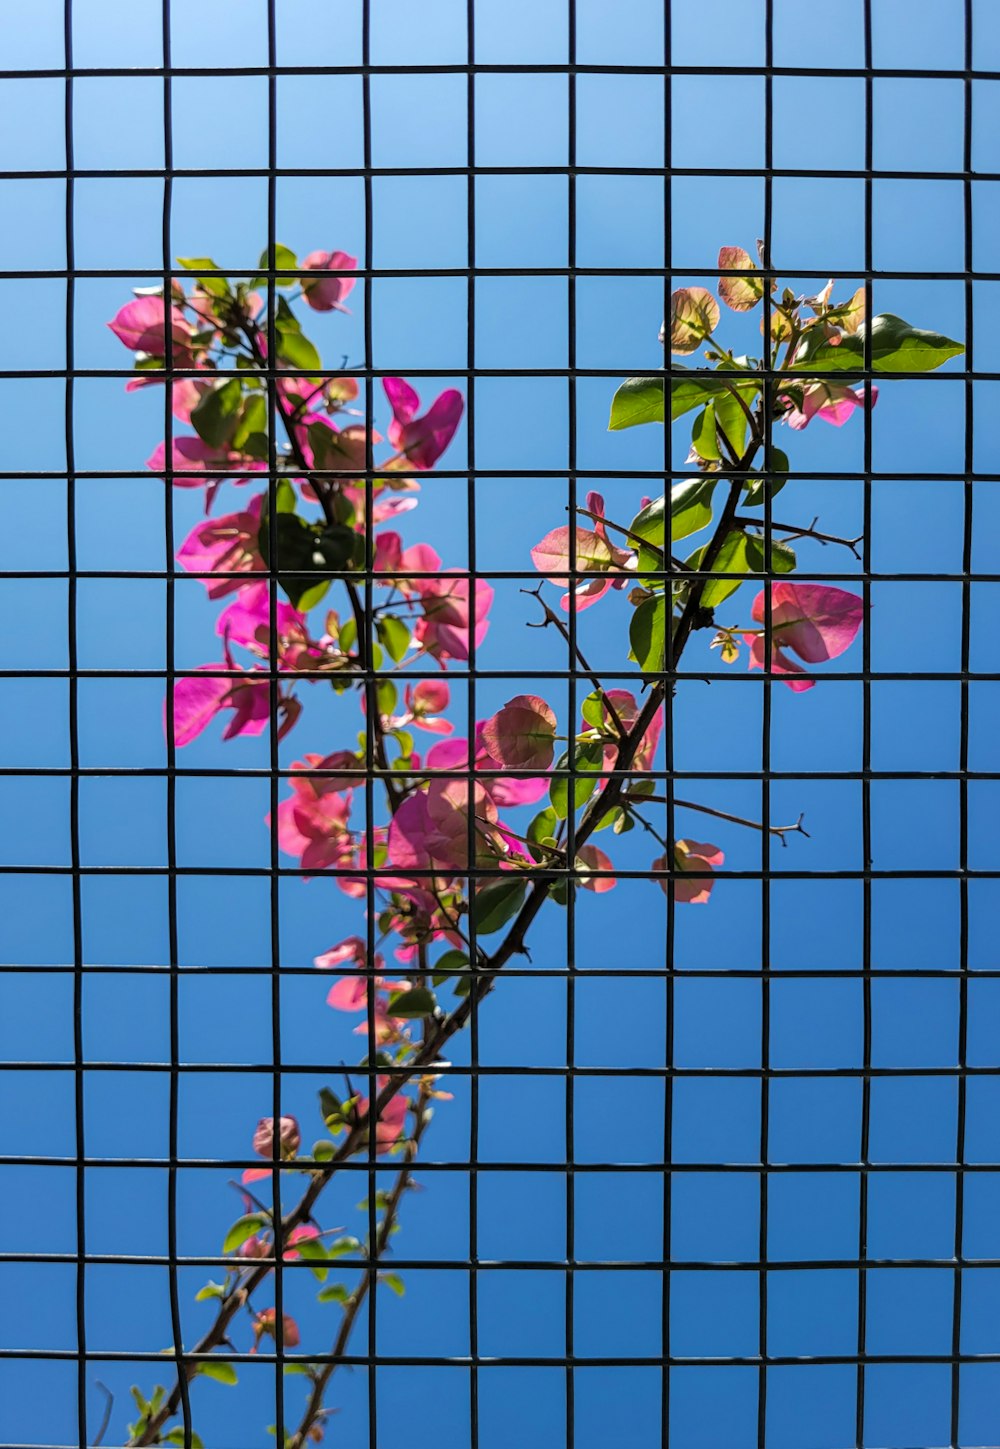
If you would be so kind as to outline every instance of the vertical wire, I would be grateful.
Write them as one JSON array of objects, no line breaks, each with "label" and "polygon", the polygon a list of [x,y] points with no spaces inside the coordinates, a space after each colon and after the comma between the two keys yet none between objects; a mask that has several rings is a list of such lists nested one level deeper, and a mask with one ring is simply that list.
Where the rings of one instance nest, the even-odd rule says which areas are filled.
[{"label": "vertical wire", "polygon": [[166,695],[165,700],[166,751],[167,764],[166,803],[169,996],[169,1042],[170,1064],[168,1115],[169,1160],[167,1186],[168,1284],[174,1358],[181,1398],[184,1449],[191,1449],[193,1431],[188,1379],[183,1352],[183,1324],[179,1298],[177,1210],[180,1073],[180,1010],[176,825],[175,658],[175,592],[173,478],[173,330],[171,322],[173,298],[171,231],[173,163],[172,107],[172,46],[170,0],[163,0],[161,27],[162,54],[164,174],[161,224],[165,355],[164,360],[164,447],[165,461],[164,498]]},{"label": "vertical wire", "polygon": [[865,380],[864,415],[862,581],[863,616],[862,633],[862,825],[863,898],[862,909],[863,1042],[862,1113],[859,1170],[858,1291],[858,1353],[855,1430],[857,1449],[864,1445],[867,1336],[867,1269],[872,1043],[872,876],[871,787],[871,544],[872,502],[871,319],[873,314],[873,126],[872,0],[863,0],[865,104],[864,125],[864,272],[866,329],[864,342],[863,373]]},{"label": "vertical wire", "polygon": [[566,1007],[565,1145],[567,1168],[565,1188],[566,1223],[565,1250],[567,1263],[565,1283],[565,1401],[567,1449],[575,1449],[575,1391],[574,1352],[576,1228],[574,1113],[575,1099],[576,921],[575,769],[574,724],[577,715],[576,682],[578,677],[576,649],[578,617],[576,603],[577,445],[576,346],[577,110],[577,27],[576,0],[567,0],[567,36],[569,72],[567,78],[567,272],[567,443],[570,563],[567,659],[568,757],[570,768],[567,820],[567,857],[569,868],[566,905],[567,958]]},{"label": "vertical wire", "polygon": [[70,766],[70,836],[74,988],[73,993],[75,1180],[76,1259],[75,1286],[75,1311],[77,1346],[77,1410],[80,1445],[87,1443],[86,1316],[85,1256],[86,1242],[85,1096],[83,1018],[84,962],[80,833],[80,765],[78,697],[79,662],[77,633],[78,629],[75,442],[74,430],[75,302],[74,168],[73,59],[73,0],[64,0],[63,18],[65,77],[64,104],[64,136],[66,172],[64,199],[66,264],[65,322],[66,378],[64,393],[65,460],[66,474],[68,723]]},{"label": "vertical wire", "polygon": [[277,29],[276,0],[266,0],[268,112],[267,246],[267,371],[266,375],[268,458],[269,737],[269,802],[271,826],[269,850],[270,968],[272,1124],[271,1177],[275,1298],[274,1315],[275,1367],[274,1377],[276,1445],[284,1445],[284,1253],[281,1198],[282,1179],[281,1162],[282,1073],[280,883],[278,850],[279,720],[278,570],[279,566],[276,514],[278,455],[277,450],[277,280],[276,276],[277,220]]},{"label": "vertical wire", "polygon": [[[468,760],[466,776],[469,802],[474,798],[474,776],[476,745],[476,564],[476,420],[475,397],[477,240],[476,233],[476,116],[475,64],[476,60],[476,0],[467,0],[466,11],[468,76],[467,81],[467,170],[466,174],[467,240],[467,388],[466,409],[468,481],[466,498],[467,554],[469,613],[467,708]],[[470,1039],[469,1218],[469,1342],[471,1359],[469,1381],[470,1449],[479,1449],[479,1396],[478,1269],[479,1247],[478,1223],[479,1201],[479,1019],[476,992],[479,954],[475,913],[470,909],[468,917],[470,971],[470,989],[474,991],[469,1020]],[[475,863],[476,855],[472,812],[470,808],[467,855],[471,867]],[[470,875],[466,892],[471,903],[476,881]]]},{"label": "vertical wire", "polygon": [[[665,980],[663,1150],[661,1255],[663,1263],[661,1297],[661,1449],[668,1449],[670,1430],[671,1381],[671,1344],[672,1162],[674,1086],[675,920],[676,901],[671,877],[667,878],[665,898],[664,976]],[[672,261],[672,4],[663,6],[664,124],[663,179],[664,243],[663,318],[668,316]],[[664,702],[665,838],[671,850],[674,842],[674,807],[675,733],[674,686],[668,683]],[[664,536],[667,572],[665,582],[665,668],[670,667],[673,618],[672,537],[666,526]],[[664,496],[669,495],[672,454],[672,424],[668,405],[670,383],[664,372],[664,436],[663,440]],[[665,864],[672,869],[673,861],[669,854]],[[668,333],[665,329],[665,348],[669,346]]]},{"label": "vertical wire", "polygon": [[[765,1449],[768,1375],[768,1255],[770,1055],[770,834],[771,713],[773,680],[771,668],[772,594],[772,518],[771,481],[773,469],[771,387],[765,383],[763,414],[764,515],[763,520],[764,614],[764,658],[769,662],[762,678],[761,791],[761,1031],[760,1123],[759,1152],[760,1159],[758,1244],[759,1264],[759,1351],[757,1423],[758,1449]],[[765,0],[764,180],[763,215],[764,258],[767,269],[773,265],[773,134],[774,0]],[[763,289],[764,350],[770,359],[771,292],[769,271]]]},{"label": "vertical wire", "polygon": [[974,486],[970,478],[974,467],[974,328],[972,172],[973,156],[973,0],[964,0],[963,163],[963,237],[965,349],[963,522],[959,782],[960,1011],[959,1016],[955,1196],[954,1253],[955,1264],[953,1290],[950,1443],[958,1449],[961,1421],[960,1411],[963,1267],[964,1263],[964,1171],[966,1150],[968,1007],[969,981],[969,814],[968,785],[970,690],[969,680],[971,629],[971,574],[973,563],[973,516]]},{"label": "vertical wire", "polygon": [[362,0],[362,59],[365,287],[364,292],[365,438],[365,561],[363,615],[364,638],[357,644],[366,676],[362,687],[366,695],[365,730],[365,822],[366,976],[368,1111],[367,1173],[367,1213],[368,1259],[364,1270],[368,1277],[368,1424],[370,1449],[377,1449],[378,1400],[377,1363],[377,1306],[378,1264],[374,1253],[378,1232],[378,1118],[373,1119],[379,1094],[377,1066],[374,976],[376,945],[375,842],[374,826],[375,794],[377,680],[374,668],[373,589],[374,549],[374,453],[373,430],[374,398],[373,359],[373,175],[371,69],[371,0]]}]

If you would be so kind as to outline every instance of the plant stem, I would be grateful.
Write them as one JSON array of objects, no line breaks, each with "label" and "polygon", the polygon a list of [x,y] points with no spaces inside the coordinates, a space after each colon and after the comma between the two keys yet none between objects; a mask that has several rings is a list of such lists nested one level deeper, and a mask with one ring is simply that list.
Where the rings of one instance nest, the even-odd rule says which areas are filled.
[{"label": "plant stem", "polygon": [[362,1276],[355,1291],[343,1306],[343,1318],[332,1348],[330,1358],[314,1376],[312,1388],[298,1428],[286,1441],[286,1449],[303,1449],[310,1431],[323,1415],[324,1394],[346,1351],[357,1317],[378,1276],[372,1265],[379,1262],[387,1247],[395,1225],[403,1195],[410,1185],[414,1161],[418,1153],[420,1140],[430,1119],[426,1111],[429,1089],[422,1086],[418,1096],[417,1121],[413,1134],[404,1151],[406,1160],[393,1185],[377,1232],[374,1248],[369,1254],[369,1268]]},{"label": "plant stem", "polygon": [[[788,525],[771,520],[771,528],[792,536],[792,538],[807,537],[812,538],[824,545],[833,544],[847,547],[860,562],[861,557],[857,550],[857,546],[864,538],[863,534],[851,539],[816,531],[815,525],[819,518],[813,520],[813,525],[807,527]],[[759,527],[762,520],[742,516],[738,516],[733,520],[736,525]]]},{"label": "plant stem", "polygon": [[[699,803],[680,799],[675,797],[673,803],[676,807],[683,808],[706,814],[733,824],[760,831],[766,830],[768,834],[778,837],[784,842],[784,837],[790,833],[800,833],[809,837],[802,825],[802,814],[795,824],[784,826],[766,826],[761,822],[742,817]],[[632,809],[644,803],[668,804],[667,796],[651,795],[628,797],[628,803]]]},{"label": "plant stem", "polygon": [[577,658],[600,696],[620,739],[624,740],[627,734],[627,730],[608,694],[582,653],[578,645],[572,642],[569,630],[541,596],[540,587],[534,590],[523,589],[519,591],[536,598],[544,612],[544,624],[528,627],[543,627],[554,625],[570,647],[574,649]]}]

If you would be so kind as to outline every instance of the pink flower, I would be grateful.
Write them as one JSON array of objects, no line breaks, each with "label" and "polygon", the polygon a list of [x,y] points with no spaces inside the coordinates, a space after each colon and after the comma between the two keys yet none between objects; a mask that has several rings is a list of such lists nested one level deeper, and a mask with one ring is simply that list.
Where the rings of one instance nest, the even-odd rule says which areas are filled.
[{"label": "pink flower", "polygon": [[[558,586],[570,586],[560,601],[563,610],[568,612],[573,601],[578,612],[589,607],[613,588],[621,590],[629,581],[630,573],[635,568],[636,556],[632,551],[618,548],[609,540],[604,522],[604,499],[598,492],[590,492],[587,496],[587,508],[599,516],[593,529],[578,527],[573,530],[565,526],[550,531],[531,551],[532,560],[536,568]],[[574,581],[570,576],[574,571],[571,555],[572,541],[575,537],[575,573],[593,574],[597,577]]]},{"label": "pink flower", "polygon": [[[662,728],[664,715],[662,705],[657,711],[638,746],[630,768],[645,772],[651,769]],[[640,710],[633,693],[623,689],[610,689],[605,692],[605,698],[610,702],[622,724],[630,731],[639,715]],[[605,745],[603,756],[603,768],[607,771],[616,768],[618,748],[612,741]],[[605,730],[611,734],[614,728],[610,714],[602,701],[602,714]]]},{"label": "pink flower", "polygon": [[[674,845],[674,871],[692,874],[691,878],[675,877],[672,883],[662,879],[658,882],[666,895],[672,885],[675,900],[679,903],[701,904],[708,901],[714,882],[711,878],[712,870],[724,863],[724,854],[717,846],[679,839]],[[653,872],[665,872],[667,868],[666,857],[662,855],[652,862]]]},{"label": "pink flower", "polygon": [[314,965],[320,969],[333,969],[349,961],[360,969],[364,968],[367,958],[367,947],[360,937],[350,936],[314,959]]},{"label": "pink flower", "polygon": [[[169,471],[176,474],[171,480],[176,487],[206,487],[205,509],[207,513],[217,491],[226,480],[236,485],[251,482],[253,474],[266,469],[266,462],[247,457],[233,450],[212,447],[197,436],[186,436],[172,439],[171,459],[168,470],[165,443],[161,442],[146,461],[146,467],[163,476]],[[182,476],[193,471],[214,475],[206,478]]]},{"label": "pink flower", "polygon": [[[219,614],[216,631],[225,639],[245,647],[262,659],[270,658],[271,632],[270,586],[262,581],[243,585],[235,599]],[[274,615],[278,667],[282,670],[313,670],[323,667],[330,653],[337,654],[335,641],[328,638],[325,643],[314,641],[309,634],[306,616],[289,603],[278,599]]]},{"label": "pink flower", "polygon": [[[156,358],[166,358],[167,312],[163,296],[141,296],[123,306],[108,326],[129,350]],[[171,304],[169,311],[173,367],[185,369],[195,366],[194,353],[190,345],[194,330],[177,306]]]},{"label": "pink flower", "polygon": [[[226,660],[200,666],[194,674],[178,678],[174,685],[174,725],[175,743],[179,748],[197,737],[220,711],[231,708],[234,713],[223,734],[223,739],[230,739],[240,734],[259,735],[267,728],[270,719],[271,699],[270,683],[265,676],[246,670],[239,679],[212,677],[201,671],[235,670],[235,665],[227,650]],[[276,719],[278,723],[278,739],[283,738],[293,726],[301,711],[301,704],[293,696],[279,691],[276,703]]]},{"label": "pink flower", "polygon": [[[857,409],[865,404],[866,386],[851,388],[845,384],[823,381],[813,381],[802,385],[802,402],[799,408],[790,397],[785,399],[790,405],[783,419],[792,429],[801,430],[816,416],[836,426],[843,426]],[[872,406],[877,401],[878,389],[873,383],[871,387]]]},{"label": "pink flower", "polygon": [[[409,1099],[401,1093],[397,1093],[386,1105],[379,1116],[376,1126],[376,1150],[378,1155],[383,1155],[391,1150],[402,1134],[410,1104]],[[357,1104],[358,1116],[363,1116],[368,1112],[369,1098],[359,1097]],[[377,1088],[380,1095],[389,1082],[387,1077],[377,1077]]]},{"label": "pink flower", "polygon": [[[266,568],[258,547],[260,516],[264,495],[260,494],[252,499],[246,510],[196,524],[177,552],[177,561],[191,573],[238,573],[242,575],[263,572]],[[243,587],[244,578],[204,579],[209,599],[220,598]]]},{"label": "pink flower", "polygon": [[[482,733],[485,722],[477,722],[475,768],[484,772],[482,784],[498,807],[536,803],[548,790],[550,781],[544,776],[522,779],[502,774],[503,766],[487,749]],[[436,743],[427,754],[425,765],[428,770],[456,772],[468,769],[468,742],[464,737]]]},{"label": "pink flower", "polygon": [[[789,649],[809,664],[822,663],[845,652],[854,641],[863,620],[863,601],[855,595],[834,587],[781,581],[771,584],[771,655],[769,665],[771,673],[801,675],[805,672],[783,652]],[[750,668],[765,668],[765,640],[763,634],[747,634],[743,636],[750,646]],[[764,625],[766,594],[763,589],[753,601],[752,618]],[[808,677],[784,680],[792,689],[799,692],[812,688],[816,682]]]},{"label": "pink flower", "polygon": [[446,570],[438,578],[413,581],[414,591],[419,594],[424,612],[414,626],[414,636],[423,648],[444,667],[446,659],[468,660],[470,647],[470,622],[474,620],[473,632],[476,649],[482,644],[489,626],[488,613],[494,597],[494,589],[481,578],[475,581],[473,602],[470,609],[470,580],[466,577],[456,577],[457,571]]},{"label": "pink flower", "polygon": [[385,574],[391,577],[375,580],[380,583],[396,587],[407,597],[432,584],[435,580],[428,578],[411,579],[409,574],[435,575],[441,571],[441,558],[429,544],[416,544],[403,551],[400,534],[388,529],[377,537],[374,551],[373,570],[376,575]]},{"label": "pink flower", "polygon": [[[295,1156],[301,1143],[301,1133],[296,1117],[289,1115],[284,1115],[279,1118],[279,1140],[282,1156]],[[254,1153],[271,1160],[273,1150],[274,1118],[268,1117],[259,1120],[253,1135],[252,1144]]]},{"label": "pink flower", "polygon": [[327,792],[311,799],[297,792],[278,805],[278,840],[282,851],[299,857],[302,868],[310,872],[347,863],[353,858],[353,837],[348,825],[351,806],[351,794],[349,790],[345,795],[334,792]]},{"label": "pink flower", "polygon": [[[369,989],[371,989],[376,1041],[380,1044],[388,1040],[398,1039],[406,1023],[404,1019],[391,1017],[388,1012],[388,1003],[392,994],[410,990],[410,982],[391,980],[378,973],[369,978],[359,974],[340,978],[331,988],[326,999],[328,1005],[337,1010],[348,1012],[365,1011],[365,1019],[355,1029],[356,1035],[367,1035],[369,1026],[367,1014]],[[356,938],[350,938],[347,942],[341,943],[341,948],[349,946],[355,951],[351,959],[361,972],[365,969],[368,959],[366,947]],[[376,972],[384,971],[384,959],[377,953],[374,959]],[[325,963],[326,957],[319,957],[315,964]],[[328,956],[334,954],[339,948],[335,948]]]},{"label": "pink flower", "polygon": [[[279,1118],[279,1155],[282,1161],[294,1159],[301,1143],[301,1135],[297,1119],[289,1115]],[[273,1163],[274,1149],[274,1118],[268,1117],[259,1120],[253,1135],[252,1144],[255,1154]],[[249,1168],[243,1172],[241,1180],[244,1184],[270,1177],[271,1168]]]},{"label": "pink flower", "polygon": [[288,1246],[283,1253],[283,1260],[292,1261],[299,1259],[301,1255],[296,1246],[300,1242],[318,1239],[320,1235],[319,1230],[314,1224],[306,1223],[295,1227],[287,1237]]},{"label": "pink flower", "polygon": [[[270,1308],[256,1314],[254,1324],[254,1343],[250,1351],[251,1355],[257,1353],[262,1336],[276,1337],[276,1309]],[[284,1348],[294,1348],[300,1345],[300,1332],[296,1322],[290,1315],[282,1314],[282,1339]]]},{"label": "pink flower", "polygon": [[[265,1258],[271,1256],[272,1243],[269,1238],[254,1234],[242,1243],[237,1250],[237,1256],[246,1259],[252,1259]],[[266,1171],[263,1175],[267,1175]]]},{"label": "pink flower", "polygon": [[[597,893],[605,893],[613,889],[616,884],[614,876],[610,873],[613,869],[612,862],[605,852],[595,845],[586,844],[578,848],[576,866],[581,887]],[[599,876],[591,872],[602,872]]]},{"label": "pink flower", "polygon": [[333,310],[345,311],[342,302],[355,286],[355,278],[338,274],[353,271],[357,266],[357,259],[342,251],[325,252],[317,249],[303,259],[301,268],[313,270],[323,274],[315,278],[302,278],[303,299],[314,310],[322,312]]},{"label": "pink flower", "polygon": [[426,790],[415,791],[404,800],[395,813],[389,831],[389,858],[392,865],[401,870],[439,868],[448,873],[467,868],[469,861],[469,838],[471,833],[477,862],[485,854],[486,860],[496,859],[497,851],[490,851],[485,842],[493,837],[490,828],[497,820],[497,808],[484,787],[477,782],[472,786],[471,805],[468,780],[440,779],[430,780]]},{"label": "pink flower", "polygon": [[402,728],[409,726],[437,734],[450,735],[455,726],[440,713],[447,708],[450,700],[450,690],[445,682],[425,680],[413,685],[407,684],[404,691],[405,713],[392,721],[394,726]]},{"label": "pink flower", "polygon": [[521,695],[507,702],[501,710],[483,724],[481,733],[484,744],[492,758],[509,768],[547,770],[553,762],[556,731],[556,716],[548,704],[538,696]]},{"label": "pink flower", "polygon": [[393,419],[388,428],[389,441],[406,460],[406,465],[418,469],[431,469],[447,448],[458,427],[464,408],[463,396],[455,389],[444,390],[421,418],[416,416],[420,403],[419,396],[412,387],[401,378],[391,377],[383,379],[383,385],[393,411]]}]

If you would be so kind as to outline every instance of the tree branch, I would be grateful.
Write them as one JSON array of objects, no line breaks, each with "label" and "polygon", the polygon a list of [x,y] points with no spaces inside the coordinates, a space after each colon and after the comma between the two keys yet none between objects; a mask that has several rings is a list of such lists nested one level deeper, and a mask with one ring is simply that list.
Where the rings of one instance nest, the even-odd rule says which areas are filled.
[{"label": "tree branch", "polygon": [[323,1415],[323,1399],[325,1392],[345,1353],[359,1312],[378,1279],[373,1265],[378,1263],[387,1249],[398,1215],[403,1195],[410,1185],[414,1161],[418,1155],[420,1140],[430,1119],[426,1109],[430,1089],[422,1086],[418,1097],[417,1122],[412,1136],[405,1149],[406,1163],[399,1173],[392,1188],[377,1232],[374,1250],[369,1252],[368,1266],[353,1293],[343,1307],[343,1318],[332,1348],[330,1358],[314,1376],[312,1388],[298,1428],[286,1441],[286,1449],[303,1449],[310,1431]]}]

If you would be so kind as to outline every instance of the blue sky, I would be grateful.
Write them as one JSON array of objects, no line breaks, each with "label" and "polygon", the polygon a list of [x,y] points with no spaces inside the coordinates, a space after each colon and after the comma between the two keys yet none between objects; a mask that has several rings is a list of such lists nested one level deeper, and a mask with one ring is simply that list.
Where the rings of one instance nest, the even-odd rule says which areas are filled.
[{"label": "blue sky", "polygon": [[[573,1352],[586,1361],[574,1374],[576,1449],[618,1442],[661,1443],[664,1214],[663,1152],[668,1034],[663,896],[647,881],[621,880],[613,897],[580,899],[575,929],[573,1141],[567,1144],[565,1080],[528,1071],[567,1065],[567,918],[554,906],[533,934],[529,973],[503,981],[479,1017],[479,1061],[478,1103],[477,1252],[491,1264],[477,1272],[479,1353],[530,1361],[566,1353],[567,1153],[575,1160]],[[871,685],[871,835],[874,870],[939,873],[872,882],[871,937],[871,987],[871,1065],[915,1072],[872,1080],[868,1252],[867,1351],[864,1444],[889,1449],[950,1442],[951,1368],[890,1360],[952,1352],[953,1274],[954,1226],[960,969],[996,970],[993,879],[970,881],[964,961],[960,888],[960,683],[890,678]],[[469,257],[466,177],[379,174],[373,181],[373,266],[430,273],[372,281],[373,368],[406,374],[424,395],[468,381],[468,283],[448,268],[550,269],[557,274],[475,278],[475,368],[555,371],[568,367],[567,77],[507,72],[476,77],[476,164],[475,245]],[[670,1353],[686,1358],[752,1358],[760,1349],[760,1179],[763,909],[757,836],[688,813],[678,832],[717,843],[740,878],[719,883],[709,908],[676,913],[672,1064],[752,1074],[676,1079],[672,1107]],[[663,175],[663,76],[602,73],[577,78],[576,264],[576,332],[577,390],[576,463],[626,524],[648,492],[664,463],[661,431],[606,432],[608,405],[618,378],[657,366],[666,269],[712,267],[720,244],[752,245],[764,227],[763,179]],[[802,695],[773,688],[769,750],[773,820],[805,816],[811,835],[772,855],[769,922],[768,1060],[771,1068],[856,1071],[864,1062],[864,908],[861,863],[862,683],[842,677]],[[197,868],[267,869],[267,779],[202,776],[177,780],[178,927],[181,1158],[239,1160],[272,1098],[272,1058],[270,886],[266,874],[209,878]],[[862,1081],[853,1075],[784,1076],[769,1085],[767,1351],[835,1360],[767,1370],[766,1444],[772,1449],[841,1449],[856,1442],[859,1173]],[[168,907],[167,864],[164,778],[93,774],[80,787],[82,908],[85,1079],[84,1148],[89,1160],[167,1157]],[[25,1067],[1,1074],[0,1154],[74,1158],[74,1073],[30,1066],[73,1059],[73,930],[67,778],[0,775],[0,866],[57,868],[0,874],[0,959],[25,969],[0,976],[0,1056]],[[531,570],[528,548],[565,517],[569,452],[566,378],[496,376],[475,381],[475,438],[464,428],[401,530],[468,568],[468,448],[483,471],[473,493],[477,570]],[[966,395],[958,359],[929,381],[884,383],[873,417],[871,568],[881,576],[962,573]],[[823,179],[823,168],[864,168],[864,84],[856,76],[775,78],[773,165],[816,173],[773,180],[773,258],[799,291],[835,275],[848,296],[865,264],[863,179]],[[164,569],[163,487],[140,470],[162,433],[162,396],[98,376],[75,387],[76,527],[81,570]],[[873,267],[875,307],[964,338],[962,181],[914,177],[873,182]],[[12,770],[69,766],[66,679],[66,580],[1,577],[0,703],[0,764]],[[313,956],[361,925],[357,909],[328,881],[280,883],[282,1102],[316,1135],[315,1091],[359,1046],[309,970]],[[129,359],[105,326],[143,270],[162,266],[162,180],[116,176],[76,181],[76,266],[120,273],[76,280],[73,337],[78,368],[123,369]],[[0,378],[4,571],[66,569],[65,491],[64,466],[61,378]],[[0,268],[0,297],[17,323],[0,342],[3,372],[65,368],[65,246],[63,181],[0,178]],[[676,763],[688,798],[759,817],[761,782],[710,776],[762,770],[762,683],[739,667],[710,685],[704,635],[674,701]],[[372,77],[373,164],[388,171],[468,164],[465,76],[416,73]],[[260,76],[184,76],[173,80],[173,165],[241,170],[268,164],[267,81]],[[459,1075],[428,1136],[423,1191],[407,1200],[397,1257],[460,1264],[469,1254],[470,1085]],[[672,165],[753,170],[764,165],[764,80],[721,73],[672,79]],[[962,584],[886,578],[871,583],[870,661],[875,672],[954,674],[962,664]],[[936,174],[962,168],[962,82],[874,78],[875,169]],[[74,83],[75,162],[82,170],[162,168],[162,79],[118,74]],[[247,275],[268,237],[265,179],[183,177],[173,181],[170,248]],[[77,587],[81,668],[164,669],[164,581],[83,578]],[[362,167],[361,80],[325,75],[278,78],[278,166]],[[91,677],[78,685],[80,764],[89,769],[164,768],[160,679]],[[758,1443],[758,1368],[729,1364],[671,1369],[668,1422],[673,1449],[750,1449]],[[863,528],[861,420],[839,432],[818,423],[786,444],[796,469],[825,476],[786,487],[774,517],[853,537]],[[387,1356],[460,1356],[470,1351],[468,1269],[410,1267],[405,1298],[378,1297],[374,1341]],[[86,1341],[93,1350],[155,1354],[171,1341],[165,1267],[92,1263],[85,1274]],[[166,1169],[107,1166],[86,1169],[85,1248],[95,1254],[166,1254]],[[480,1449],[566,1443],[564,1369],[522,1364],[479,1371]],[[474,701],[481,716],[567,662],[553,631],[535,631],[517,581],[500,580]],[[76,1252],[74,1168],[4,1165],[0,1246],[11,1254]],[[74,1265],[0,1262],[0,1347],[75,1349]],[[1000,1260],[999,1082],[981,1074],[967,1086],[963,1247],[968,1259]],[[277,239],[300,252],[332,247],[365,255],[362,179],[279,176]],[[0,1358],[1,1437],[18,1445],[76,1442],[75,1365]],[[961,68],[964,38],[956,0],[873,0],[875,68]],[[267,64],[264,5],[173,0],[172,60],[179,68]],[[467,61],[464,2],[378,0],[371,29],[374,64],[433,66]],[[434,1449],[470,1444],[468,1369],[398,1365],[377,1370],[378,1443],[409,1430],[415,1396],[435,1403]],[[0,79],[0,171],[59,171],[65,166],[61,80]],[[763,2],[673,0],[675,65],[763,65]],[[484,64],[566,64],[565,0],[478,0],[475,59]],[[81,68],[160,66],[160,4],[74,0],[74,61]],[[582,64],[656,66],[663,54],[661,3],[578,1],[577,58]],[[825,12],[775,0],[774,63],[848,69],[864,62],[860,2]],[[197,1383],[194,1425],[213,1449],[264,1445],[274,1414],[274,1366],[242,1365],[240,1389]],[[280,65],[351,65],[360,62],[360,0],[320,26],[304,0],[283,0],[277,27]],[[224,1166],[179,1171],[178,1253],[212,1255],[240,1206]],[[4,15],[6,68],[62,67],[62,5],[43,0]],[[959,1335],[963,1353],[997,1353],[1000,1269],[965,1270]],[[1000,1364],[961,1366],[959,1444],[997,1443]],[[176,582],[175,663],[182,669],[216,657],[213,607],[195,579]],[[344,704],[312,690],[280,761],[350,743],[357,725]],[[624,677],[628,603],[617,595],[579,619],[580,643],[598,669]],[[96,1362],[87,1377],[91,1437],[104,1410],[98,1379],[116,1394],[109,1443],[122,1440],[130,1382],[151,1387],[157,1364]],[[995,1068],[1000,982],[985,974],[969,982],[967,1063]],[[331,365],[364,363],[363,284],[347,317],[310,318],[309,330]],[[1000,173],[1000,78],[973,82],[973,167]],[[968,768],[994,770],[1000,684],[971,681]],[[212,728],[177,760],[196,769],[267,769],[267,738],[222,744]],[[996,781],[969,783],[968,866],[996,871]],[[331,1443],[369,1444],[366,1371],[338,1375]],[[1000,595],[985,581],[972,586],[971,669],[995,672]],[[317,1351],[333,1338],[336,1308],[315,1305],[310,1275],[288,1271],[284,1301]],[[995,181],[972,183],[975,268],[1000,273]],[[996,482],[973,484],[974,570],[998,574]],[[976,473],[1000,473],[993,381],[974,385]],[[975,368],[997,371],[998,282],[977,280]],[[799,571],[849,581],[861,568],[848,552],[802,542]],[[1000,70],[1000,26],[994,6],[975,7],[974,67]],[[191,1300],[211,1269],[186,1265],[178,1273],[186,1340],[202,1333],[211,1310]],[[357,1223],[363,1175],[332,1189],[322,1223]],[[611,847],[617,865],[642,871],[652,852],[634,834]],[[199,517],[199,495],[177,490],[171,500],[178,540]],[[752,347],[757,320],[728,316],[727,341]],[[748,620],[750,587],[724,605],[725,623]],[[300,1381],[286,1379],[288,1417],[298,1417]],[[672,442],[675,469],[688,451],[683,423]],[[860,642],[834,672],[861,671]]]}]

